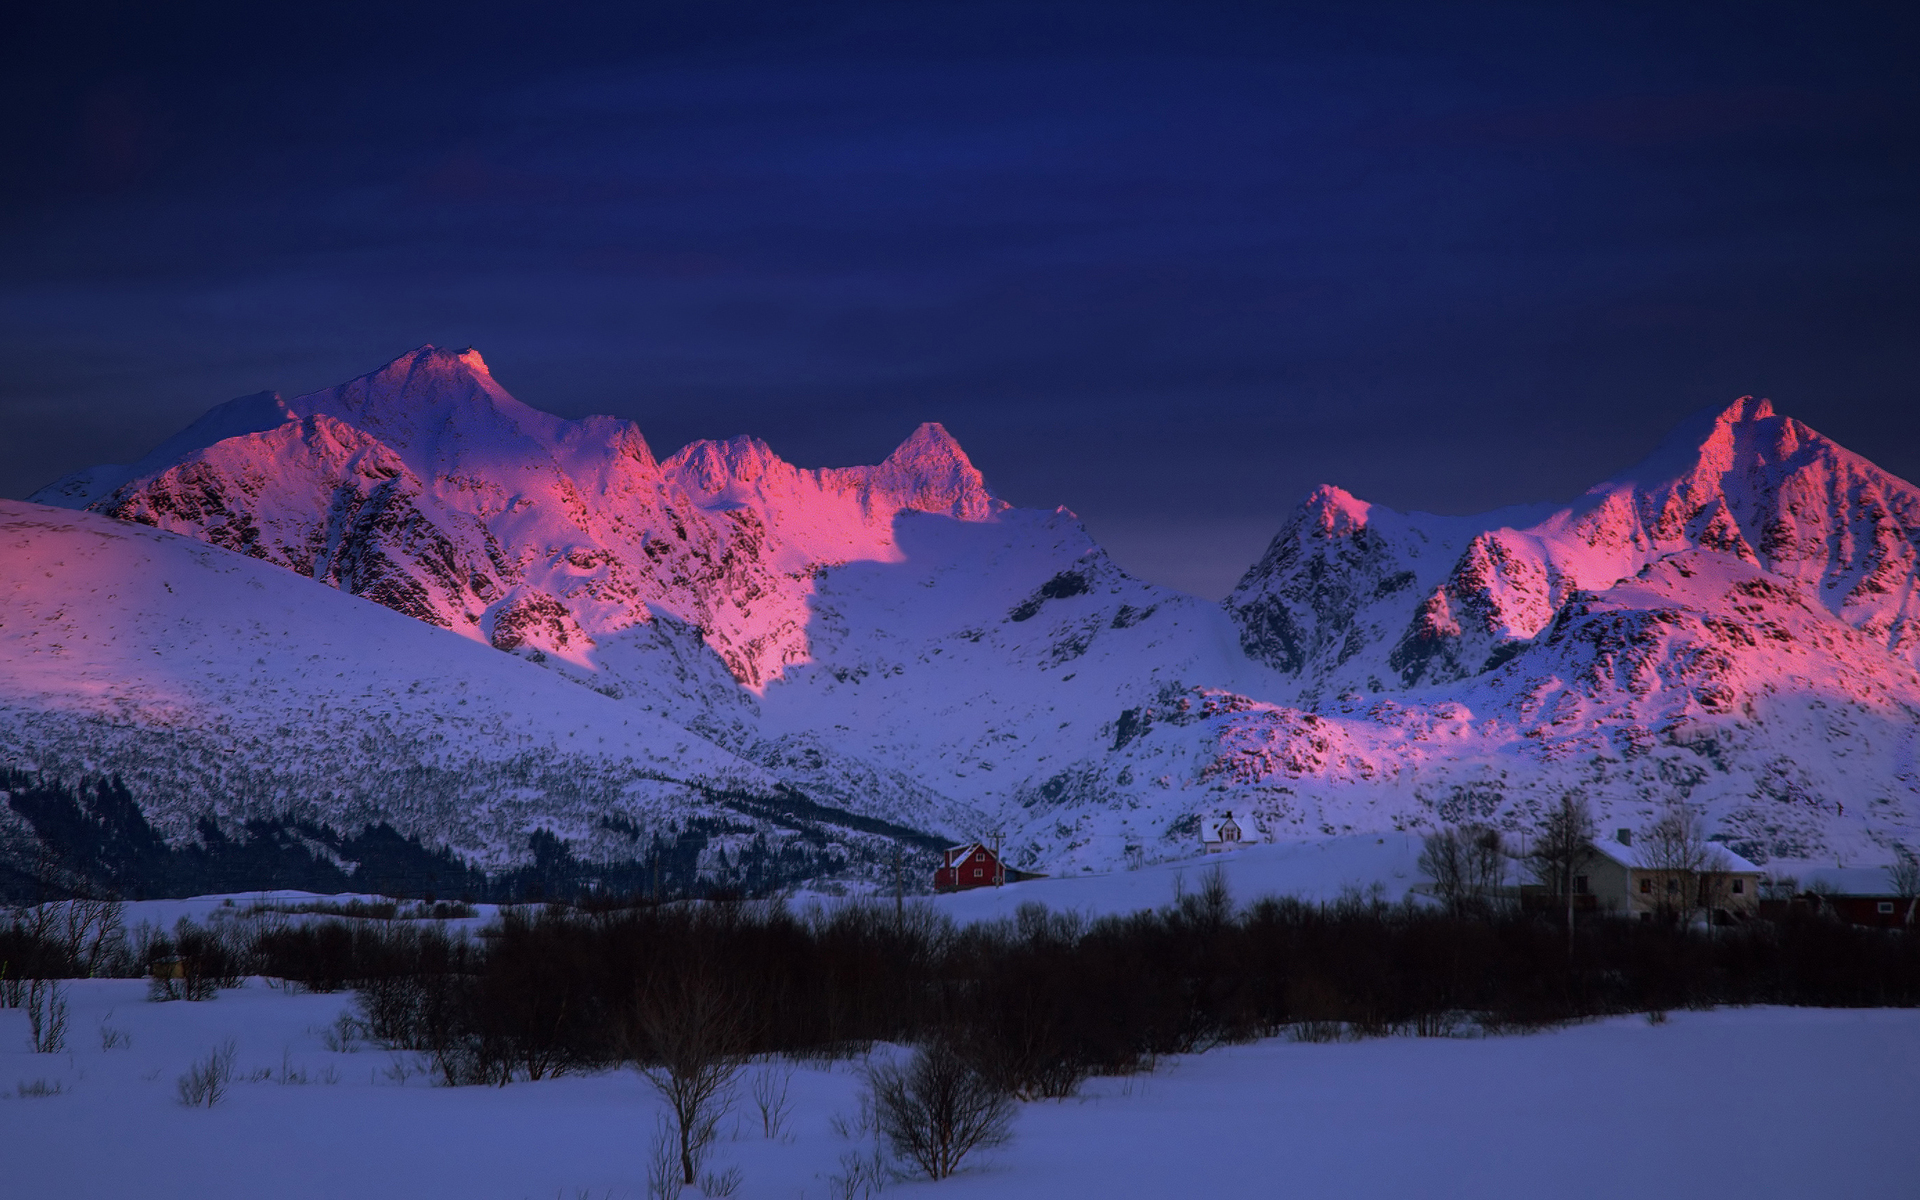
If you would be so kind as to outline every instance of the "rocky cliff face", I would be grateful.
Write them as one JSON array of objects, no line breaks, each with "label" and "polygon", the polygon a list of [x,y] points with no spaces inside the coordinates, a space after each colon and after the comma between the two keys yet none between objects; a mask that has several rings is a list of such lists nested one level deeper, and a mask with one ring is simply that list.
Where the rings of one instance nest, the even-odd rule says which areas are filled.
[{"label": "rocky cliff face", "polygon": [[[477,356],[422,349],[359,381],[292,401],[256,396],[222,407],[138,464],[86,471],[39,497],[171,531],[259,559],[513,655],[516,668],[599,692],[608,714],[637,708],[757,778],[872,817],[964,837],[1000,828],[1017,854],[1047,869],[1101,868],[1188,852],[1197,814],[1231,810],[1251,818],[1261,838],[1308,837],[1478,819],[1522,829],[1569,788],[1585,792],[1608,823],[1639,825],[1665,800],[1689,800],[1747,857],[1884,857],[1892,841],[1920,844],[1919,490],[1751,399],[1687,423],[1649,459],[1570,503],[1463,518],[1394,513],[1327,486],[1307,498],[1223,606],[1129,579],[1066,513],[1007,509],[939,426],[925,425],[880,466],[813,470],[788,465],[755,439],[696,443],[659,462],[633,425],[605,418],[567,422],[519,404],[492,380]],[[234,692],[234,705],[283,702]]]}]

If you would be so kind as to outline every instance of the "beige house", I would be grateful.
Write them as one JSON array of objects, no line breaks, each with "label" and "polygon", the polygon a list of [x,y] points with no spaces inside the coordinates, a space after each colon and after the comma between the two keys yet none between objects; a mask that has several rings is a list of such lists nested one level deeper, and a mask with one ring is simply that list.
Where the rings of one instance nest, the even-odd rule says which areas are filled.
[{"label": "beige house", "polygon": [[1599,911],[1648,919],[1657,913],[1686,914],[1708,911],[1715,920],[1743,919],[1757,912],[1762,868],[1718,845],[1708,847],[1709,860],[1704,869],[1676,870],[1658,865],[1646,848],[1633,845],[1632,830],[1619,829],[1614,839],[1594,842],[1583,869],[1574,877],[1574,895],[1594,897],[1589,903]]}]

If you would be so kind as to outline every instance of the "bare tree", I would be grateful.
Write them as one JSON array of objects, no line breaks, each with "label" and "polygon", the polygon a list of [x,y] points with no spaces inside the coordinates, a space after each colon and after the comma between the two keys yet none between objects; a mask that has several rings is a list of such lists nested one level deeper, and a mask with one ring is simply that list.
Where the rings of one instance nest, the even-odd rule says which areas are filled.
[{"label": "bare tree", "polygon": [[1491,908],[1504,874],[1505,853],[1500,831],[1485,825],[1448,826],[1424,838],[1418,867],[1433,883],[1433,894],[1456,915],[1483,913]]},{"label": "bare tree", "polygon": [[869,1080],[876,1119],[881,1131],[898,1155],[917,1164],[932,1180],[949,1177],[967,1155],[975,1150],[1003,1144],[1009,1139],[1014,1107],[1011,1098],[968,1062],[951,1044],[941,1039],[919,1049],[905,1067],[887,1063],[870,1069]]},{"label": "bare tree", "polygon": [[1706,911],[1710,923],[1712,911],[1721,905],[1730,880],[1729,864],[1724,849],[1706,839],[1704,827],[1696,812],[1684,804],[1673,804],[1643,833],[1644,861],[1656,875],[1655,909],[1669,919],[1690,925],[1695,911]]},{"label": "bare tree", "polygon": [[1920,909],[1920,854],[1900,843],[1893,846],[1894,860],[1888,869],[1889,880],[1895,892],[1899,897],[1908,901],[1904,923],[1911,925],[1915,923],[1916,909]]},{"label": "bare tree", "polygon": [[677,1142],[680,1173],[684,1184],[695,1184],[721,1119],[731,1106],[733,1085],[745,1061],[746,1032],[742,1005],[717,985],[696,976],[684,976],[658,984],[642,995],[636,1007],[632,1042],[637,1068],[666,1102]]},{"label": "bare tree", "polygon": [[118,900],[78,897],[47,908],[57,911],[57,940],[62,944],[67,956],[86,977],[95,977],[115,952],[124,953],[124,907]]},{"label": "bare tree", "polygon": [[1593,854],[1595,827],[1590,808],[1584,796],[1577,791],[1568,791],[1543,820],[1529,856],[1535,877],[1551,889],[1553,894],[1564,899],[1569,941],[1569,955],[1573,953],[1574,880]]}]

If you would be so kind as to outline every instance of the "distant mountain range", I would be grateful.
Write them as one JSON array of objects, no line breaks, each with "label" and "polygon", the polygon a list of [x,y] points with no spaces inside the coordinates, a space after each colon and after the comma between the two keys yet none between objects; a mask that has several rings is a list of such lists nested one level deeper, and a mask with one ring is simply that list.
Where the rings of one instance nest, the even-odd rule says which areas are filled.
[{"label": "distant mountain range", "polygon": [[[117,775],[157,831],[176,845],[292,818],[344,832],[377,823],[490,870],[529,862],[535,834],[583,862],[613,863],[697,829],[700,868],[737,877],[744,855],[788,855],[789,872],[885,872],[892,847],[1001,832],[1017,861],[1052,872],[1102,869],[1190,853],[1199,816],[1232,810],[1273,841],[1424,827],[1472,818],[1523,829],[1566,790],[1581,789],[1609,826],[1638,826],[1672,798],[1699,804],[1715,834],[1751,859],[1884,861],[1893,843],[1920,844],[1920,592],[1920,491],[1751,398],[1685,424],[1649,459],[1569,504],[1459,518],[1391,512],[1325,486],[1305,499],[1223,605],[1129,578],[1066,512],[1009,508],[939,425],[921,426],[879,467],[797,469],[754,438],[694,443],[659,461],[633,424],[604,417],[569,422],[520,404],[493,380],[478,354],[423,348],[349,384],[289,401],[267,393],[223,404],[135,465],[93,467],[0,510],[9,586],[0,600],[0,766],[63,785]],[[0,813],[16,846],[49,836],[15,807]]]}]

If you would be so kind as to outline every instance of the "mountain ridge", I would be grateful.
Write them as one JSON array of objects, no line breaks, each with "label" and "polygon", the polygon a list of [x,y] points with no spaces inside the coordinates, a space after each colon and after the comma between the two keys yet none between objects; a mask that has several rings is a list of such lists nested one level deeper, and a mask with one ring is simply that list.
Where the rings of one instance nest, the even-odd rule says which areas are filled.
[{"label": "mountain ridge", "polygon": [[1637,821],[1674,799],[1700,804],[1718,835],[1751,858],[1874,853],[1920,835],[1915,725],[1920,718],[1920,491],[1751,396],[1689,418],[1649,456],[1566,504],[1517,507],[1473,518],[1396,512],[1326,484],[1302,500],[1225,602],[1214,604],[1126,576],[1068,512],[1010,508],[940,425],[923,424],[878,466],[801,469],[752,437],[693,443],[658,461],[634,425],[603,416],[569,422],[523,405],[498,386],[478,355],[422,348],[352,382],[288,402],[264,395],[229,403],[135,466],[82,472],[35,495],[208,542],[373,601],[670,722],[778,784],[871,817],[963,838],[998,828],[1026,861],[1054,869],[1098,869],[1182,853],[1197,813],[1236,810],[1267,838],[1322,836],[1474,818],[1522,829],[1562,792],[1582,789],[1608,820]]}]

